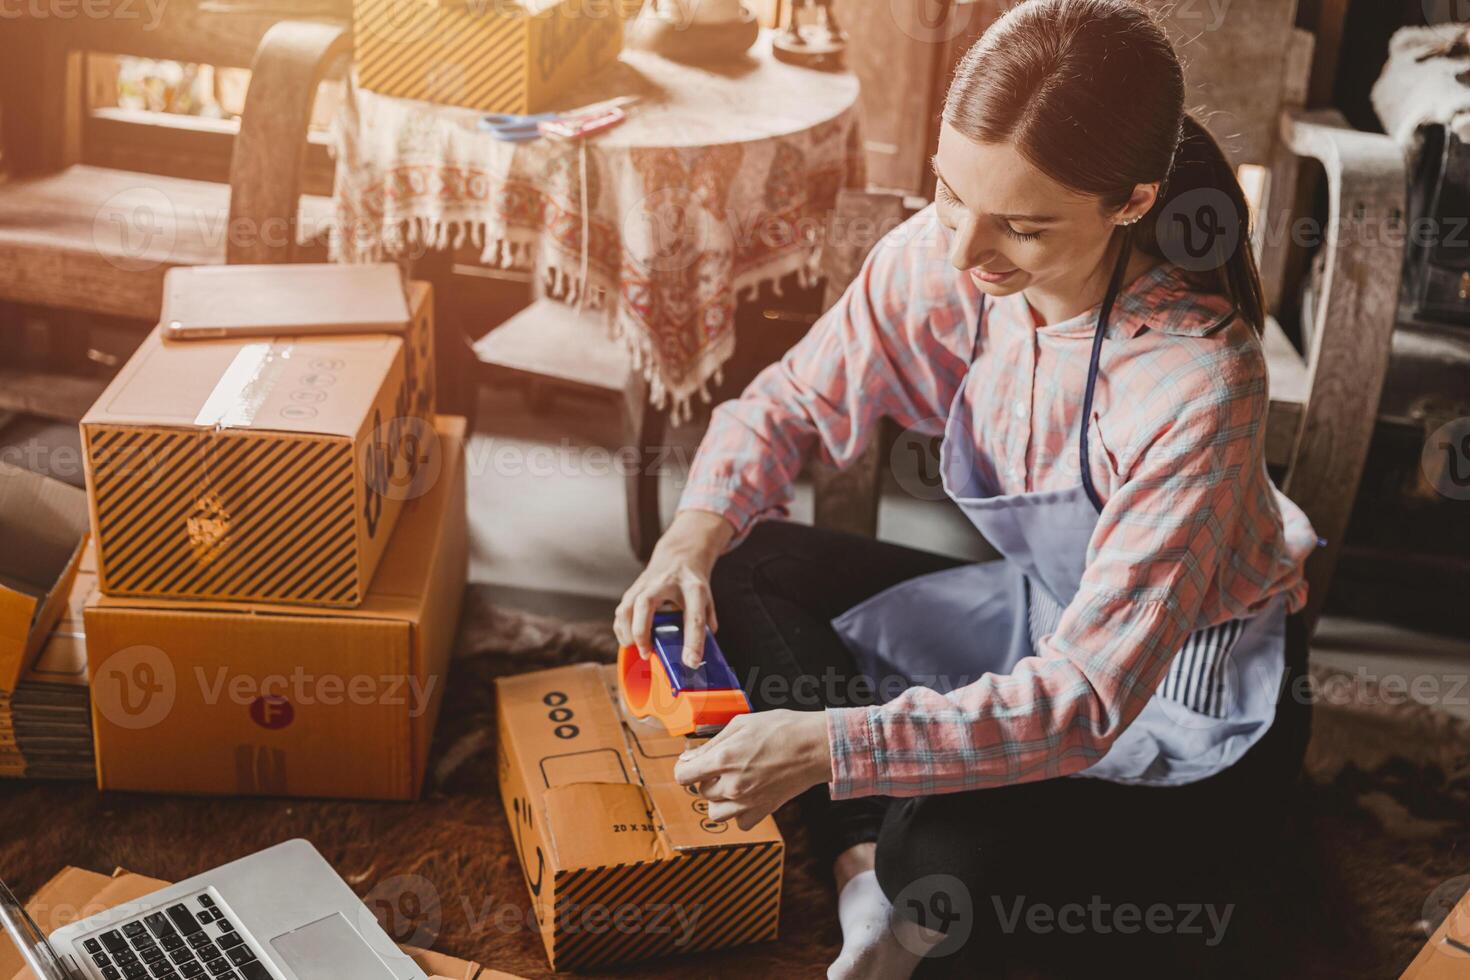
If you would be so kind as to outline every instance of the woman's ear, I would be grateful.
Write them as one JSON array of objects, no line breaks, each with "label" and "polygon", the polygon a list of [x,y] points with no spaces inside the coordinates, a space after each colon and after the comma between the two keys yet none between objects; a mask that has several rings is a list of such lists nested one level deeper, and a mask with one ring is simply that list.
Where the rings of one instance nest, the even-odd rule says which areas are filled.
[{"label": "woman's ear", "polygon": [[1114,222],[1120,225],[1132,224],[1144,216],[1153,206],[1157,199],[1160,186],[1159,182],[1136,184],[1128,200],[1113,216]]}]

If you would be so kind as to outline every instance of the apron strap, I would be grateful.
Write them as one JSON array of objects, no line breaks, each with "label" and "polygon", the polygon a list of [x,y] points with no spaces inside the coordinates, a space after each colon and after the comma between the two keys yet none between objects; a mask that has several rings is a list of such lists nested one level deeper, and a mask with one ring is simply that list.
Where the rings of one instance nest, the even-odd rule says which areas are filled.
[{"label": "apron strap", "polygon": [[973,364],[978,356],[980,343],[987,303],[986,293],[979,293],[979,305],[976,320],[976,327],[969,363]]},{"label": "apron strap", "polygon": [[1100,513],[1103,508],[1103,502],[1093,483],[1089,459],[1088,428],[1092,412],[1095,384],[1098,375],[1102,342],[1107,330],[1108,322],[1122,284],[1123,276],[1132,251],[1132,226],[1126,226],[1123,230],[1120,251],[1100,309],[1093,339],[1079,431],[1079,457],[1081,481],[1086,494],[1096,510]]}]

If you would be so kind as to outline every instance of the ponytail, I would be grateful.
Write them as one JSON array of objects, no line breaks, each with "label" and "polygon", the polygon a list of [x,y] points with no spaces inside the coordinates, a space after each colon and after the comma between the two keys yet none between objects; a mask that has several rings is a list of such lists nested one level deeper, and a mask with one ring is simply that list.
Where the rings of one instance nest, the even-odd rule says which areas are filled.
[{"label": "ponytail", "polygon": [[1265,321],[1263,290],[1249,239],[1249,210],[1235,173],[1214,138],[1185,111],[1184,72],[1166,32],[1142,6],[1125,0],[1029,0],[1011,7],[981,37],[958,64],[944,105],[944,120],[978,142],[1013,142],[1033,165],[1069,189],[1097,197],[1105,209],[1121,209],[1137,185],[1160,182],[1160,194],[1152,209],[1131,230],[1132,247],[1182,268],[1195,288],[1228,296],[1244,319],[1261,332]]},{"label": "ponytail", "polygon": [[1135,244],[1144,252],[1179,266],[1198,290],[1223,294],[1235,304],[1240,316],[1260,332],[1264,329],[1266,312],[1263,288],[1249,236],[1249,208],[1236,174],[1214,137],[1196,120],[1186,112],[1168,176],[1162,183],[1157,201],[1135,228]]}]

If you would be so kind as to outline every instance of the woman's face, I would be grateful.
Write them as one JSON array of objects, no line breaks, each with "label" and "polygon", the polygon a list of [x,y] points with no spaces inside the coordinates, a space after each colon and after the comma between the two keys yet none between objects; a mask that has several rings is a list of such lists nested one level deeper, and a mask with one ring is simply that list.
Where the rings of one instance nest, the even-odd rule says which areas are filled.
[{"label": "woman's face", "polygon": [[1142,185],[1122,212],[1106,212],[1100,199],[1075,192],[1046,176],[1008,143],[980,143],[967,138],[944,122],[933,162],[937,174],[936,201],[939,220],[955,233],[950,258],[954,267],[971,275],[981,290],[992,296],[1004,296],[1034,287],[1063,295],[1083,288],[1099,274],[1111,236],[1120,219],[1143,213],[1151,206],[1156,185]]}]

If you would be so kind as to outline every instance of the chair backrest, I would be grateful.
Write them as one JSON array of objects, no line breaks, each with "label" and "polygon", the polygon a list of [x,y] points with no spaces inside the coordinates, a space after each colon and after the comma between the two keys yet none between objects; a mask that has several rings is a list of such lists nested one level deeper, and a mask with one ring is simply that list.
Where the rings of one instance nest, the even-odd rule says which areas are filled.
[{"label": "chair backrest", "polygon": [[[1146,0],[1172,40],[1184,66],[1187,86],[1186,107],[1211,131],[1235,167],[1259,168],[1244,174],[1248,194],[1256,190],[1255,245],[1269,307],[1276,308],[1281,300],[1288,252],[1282,232],[1295,195],[1296,159],[1280,145],[1282,112],[1303,107],[1310,75],[1313,46],[1312,34],[1294,28],[1297,0]],[[1260,177],[1259,188],[1252,188],[1254,175]]]},{"label": "chair backrest", "polygon": [[1298,275],[1307,241],[1295,243],[1299,204],[1299,161],[1311,158],[1321,163],[1329,212],[1320,229],[1319,275],[1314,275],[1315,310],[1300,326],[1300,355],[1272,319],[1264,334],[1272,400],[1267,433],[1267,459],[1282,468],[1281,489],[1304,510],[1324,543],[1308,560],[1308,622],[1314,624],[1325,599],[1362,475],[1390,353],[1403,242],[1392,233],[1404,216],[1402,154],[1386,137],[1351,131],[1336,111],[1304,112],[1313,57],[1313,35],[1295,28],[1297,0],[1151,0],[1181,54],[1194,107],[1238,168],[1245,163],[1260,167],[1253,240],[1269,308],[1279,310],[1293,298],[1289,270]]},{"label": "chair backrest", "polygon": [[[252,69],[239,129],[231,147],[229,182],[232,188],[227,228],[251,230],[249,234],[228,236],[226,260],[231,264],[288,261],[296,248],[295,226],[302,189],[307,131],[318,86],[324,78],[347,63],[353,47],[348,20],[282,20],[282,9],[214,11],[199,0],[171,0],[158,17],[51,19],[41,33],[41,70],[59,83],[40,92],[46,136],[38,169],[56,169],[80,161],[85,75],[81,60],[86,51]],[[278,234],[270,225],[285,221],[291,226],[291,234]]]}]

